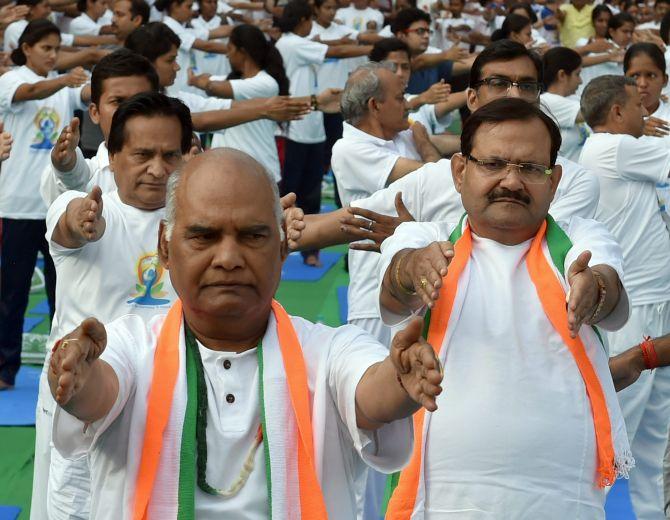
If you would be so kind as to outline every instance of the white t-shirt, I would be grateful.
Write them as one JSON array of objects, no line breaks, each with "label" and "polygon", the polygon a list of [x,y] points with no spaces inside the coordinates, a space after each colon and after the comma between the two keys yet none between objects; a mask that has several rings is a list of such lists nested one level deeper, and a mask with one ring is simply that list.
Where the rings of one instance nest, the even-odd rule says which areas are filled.
[{"label": "white t-shirt", "polygon": [[601,193],[596,215],[597,219],[606,225],[622,246],[625,264],[624,284],[630,295],[633,304],[638,305],[670,301],[670,238],[659,210],[656,191],[656,183],[667,181],[670,171],[670,151],[653,137],[636,138],[625,134],[593,133],[587,140],[581,154],[580,163],[594,172],[600,181]]},{"label": "white t-shirt", "polygon": [[77,156],[74,168],[68,172],[62,172],[54,167],[50,161],[42,173],[40,184],[40,192],[45,203],[49,207],[61,194],[71,190],[89,193],[94,186],[99,186],[103,193],[115,191],[117,187],[113,173],[109,166],[109,155],[105,142],[100,145],[94,158],[86,159],[78,146],[75,152]]},{"label": "white t-shirt", "polygon": [[[231,67],[228,59],[226,55],[222,54],[193,50],[196,64],[196,73],[201,74],[207,73],[212,75],[223,76],[227,76],[231,71]],[[191,26],[196,29],[209,31],[221,26],[221,17],[215,16],[207,22],[202,16],[200,16],[191,20]],[[227,44],[228,38],[214,40]]]},{"label": "white t-shirt", "polygon": [[[584,67],[583,67],[580,75],[583,82],[579,86],[575,95],[580,98],[585,88],[591,80],[604,75],[616,75],[620,76],[624,74],[623,68],[623,64],[609,61],[598,64]],[[593,56],[597,56],[600,54],[590,54]]]},{"label": "white t-shirt", "polygon": [[[423,473],[425,484],[424,519],[431,520],[451,517],[466,520],[509,518],[524,520],[604,519],[605,490],[594,485],[597,457],[592,411],[583,379],[571,353],[547,318],[524,261],[532,240],[509,246],[473,234],[473,251],[466,272],[459,278],[459,289],[453,312],[459,316],[450,322],[451,332],[442,345],[445,378],[444,391],[437,399],[438,410],[431,415],[426,438]],[[569,224],[559,223],[574,244],[564,260],[565,273],[581,251],[590,250],[593,255],[593,264],[608,264],[621,275],[623,266],[620,247],[604,226],[596,221],[574,218]],[[443,223],[404,223],[382,246],[381,268],[387,269],[389,260],[401,249],[427,246],[430,242],[447,240],[455,225]],[[608,378],[606,351],[598,344],[584,340],[589,356],[597,356],[602,370]],[[614,397],[611,406],[619,406]]]},{"label": "white t-shirt", "polygon": [[[212,147],[231,147],[247,153],[260,162],[273,176],[276,182],[281,181],[281,171],[275,139],[275,132],[277,125],[274,121],[267,119],[261,119],[228,128],[222,133],[215,134],[212,143]],[[237,100],[243,99],[264,98],[275,96],[279,94],[279,86],[274,78],[264,71],[260,71],[253,78],[233,80],[229,81],[233,91],[233,98]]]},{"label": "white t-shirt", "polygon": [[560,129],[562,141],[560,152],[563,156],[573,161],[577,161],[583,145],[590,132],[586,123],[575,123],[576,119],[580,111],[580,100],[574,96],[566,97],[548,92],[543,92],[540,97],[540,105],[544,112],[553,117],[557,123]]},{"label": "white t-shirt", "polygon": [[[3,46],[4,52],[10,52],[18,47],[18,42],[22,34],[29,22],[26,20],[19,20],[10,24],[5,30],[3,38]],[[72,46],[74,43],[74,35],[72,34],[61,32],[61,46]]]},{"label": "white t-shirt", "polygon": [[231,108],[232,102],[230,99],[219,98],[215,97],[206,97],[200,94],[182,90],[173,93],[172,95],[184,103],[189,109],[192,114],[202,112],[220,110],[227,110]]},{"label": "white t-shirt", "polygon": [[367,24],[370,22],[375,22],[377,31],[381,30],[384,24],[384,17],[380,10],[368,7],[362,10],[356,9],[352,4],[349,7],[341,8],[337,10],[335,17],[336,20],[356,31],[361,32],[368,30]]},{"label": "white t-shirt", "polygon": [[81,15],[73,19],[70,24],[70,32],[75,35],[88,35],[95,36],[100,34],[100,30],[105,25],[103,22],[102,17],[97,21],[95,21],[85,13],[82,13]]},{"label": "white t-shirt", "polygon": [[[276,47],[282,56],[287,77],[290,81],[290,95],[296,97],[308,96],[318,93],[317,75],[318,69],[324,61],[328,49],[327,45],[310,40],[289,32],[283,34],[276,43]],[[313,111],[301,120],[289,122],[288,138],[296,142],[309,144],[318,143],[325,141],[325,132],[323,124],[323,113],[319,111]]]},{"label": "white t-shirt", "polygon": [[[356,422],[355,391],[362,376],[371,365],[384,359],[388,353],[385,347],[357,327],[345,326],[335,329],[294,317],[292,322],[301,345],[307,371],[315,451],[314,461],[330,519],[351,519],[356,517],[356,499],[354,484],[364,471],[366,463],[385,473],[396,471],[409,461],[412,445],[411,420],[394,421],[373,433],[358,428]],[[106,326],[107,346],[101,358],[111,365],[119,380],[119,396],[108,416],[90,426],[79,438],[61,436],[61,431],[69,431],[72,423],[83,425],[59,408],[54,418],[54,444],[63,455],[74,456],[88,449],[92,477],[91,518],[98,520],[115,520],[130,517],[135,479],[140,459],[146,419],[147,395],[152,377],[155,348],[163,317],[158,315],[147,324],[135,316],[127,315]],[[229,353],[208,352],[203,358],[208,390],[208,483],[225,487],[239,471],[260,421],[258,394],[259,371],[253,351],[238,355]],[[267,518],[267,489],[265,473],[264,448],[261,444],[256,454],[256,463],[247,483],[236,496],[226,499],[206,496],[199,491],[195,491],[195,512],[198,519],[235,518],[247,507],[251,509],[249,518]],[[275,322],[271,315],[263,342],[264,347],[276,341]],[[228,403],[225,396],[236,391],[234,404]],[[231,362],[229,370],[221,365],[226,358]],[[182,335],[180,348],[185,349]]]},{"label": "white t-shirt", "polygon": [[[325,58],[317,73],[317,79],[318,91],[320,92],[328,88],[336,88],[343,89],[350,73],[358,64],[360,58]],[[308,38],[312,39],[317,35],[322,43],[347,37],[355,40],[358,33],[349,27],[335,23],[331,23],[329,27],[325,28],[314,21],[312,24],[312,30]]]},{"label": "white t-shirt", "polygon": [[[333,147],[331,162],[333,172],[337,181],[340,197],[343,205],[349,205],[354,201],[367,197],[386,186],[392,170],[397,160],[402,157],[414,160],[423,161],[415,147],[411,130],[406,130],[398,134],[395,139],[389,141],[368,134],[345,122],[343,126],[343,136]],[[349,255],[349,264],[350,282],[348,288],[348,320],[378,317],[374,300],[378,255],[362,251],[350,250]]]},{"label": "white t-shirt", "polygon": [[82,88],[64,88],[45,99],[11,102],[17,90],[23,84],[33,84],[46,79],[56,77],[56,73],[50,73],[48,78],[38,75],[25,65],[11,70],[0,77],[0,118],[4,123],[4,129],[13,136],[12,151],[9,158],[3,162],[0,174],[0,217],[20,219],[44,219],[47,209],[40,195],[40,175],[50,162],[50,153],[61,131],[72,119],[74,110],[78,109],[87,110],[81,99]]},{"label": "white t-shirt", "polygon": [[[423,104],[416,110],[408,114],[408,119],[410,123],[417,122],[421,123],[426,128],[427,132],[431,135],[444,133],[453,122],[453,115],[456,111],[451,111],[438,118],[435,110],[436,105],[432,104]],[[409,101],[417,95],[405,94],[405,98]]]},{"label": "white t-shirt", "polygon": [[57,198],[50,207],[47,216],[47,239],[57,272],[56,294],[58,298],[50,342],[74,330],[85,318],[93,316],[105,323],[127,314],[135,314],[147,320],[159,313],[163,313],[176,298],[168,272],[159,262],[157,252],[157,235],[160,222],[165,216],[164,209],[152,211],[141,210],[126,204],[121,200],[117,191],[104,193],[102,215],[106,223],[105,232],[99,240],[75,249],[66,248],[52,240],[53,230],[73,199],[87,196],[84,192],[68,191]]},{"label": "white t-shirt", "polygon": [[204,28],[194,28],[186,27],[176,20],[166,14],[161,21],[170,28],[180,38],[181,42],[177,57],[177,62],[180,68],[176,76],[174,83],[167,89],[170,93],[182,90],[190,92],[196,92],[196,88],[188,86],[188,69],[196,67],[195,55],[192,46],[196,39],[208,40],[209,36],[209,30]]}]

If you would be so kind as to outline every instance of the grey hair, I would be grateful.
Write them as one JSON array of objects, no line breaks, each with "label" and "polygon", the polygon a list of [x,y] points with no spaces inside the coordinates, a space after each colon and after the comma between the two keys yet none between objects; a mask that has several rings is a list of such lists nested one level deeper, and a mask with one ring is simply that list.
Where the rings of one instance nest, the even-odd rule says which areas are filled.
[{"label": "grey hair", "polygon": [[[180,185],[184,169],[188,163],[184,163],[170,175],[167,181],[166,192],[165,229],[165,236],[168,241],[171,239],[176,219],[177,207],[177,192]],[[234,151],[237,154],[245,155],[248,160],[253,161],[266,178],[271,188],[273,196],[273,211],[277,224],[281,240],[283,241],[285,236],[283,227],[284,219],[283,210],[281,204],[278,186],[274,178],[267,169],[250,156],[235,149]],[[217,153],[233,151],[229,148],[218,148],[216,149],[209,152]]]},{"label": "grey hair", "polygon": [[615,104],[625,104],[628,97],[625,86],[630,86],[635,87],[636,83],[633,78],[617,75],[605,75],[593,79],[588,84],[584,90],[580,102],[580,107],[585,121],[591,127],[602,125],[606,123],[611,107]]},{"label": "grey hair", "polygon": [[384,94],[383,87],[379,75],[379,70],[386,70],[393,71],[392,66],[387,62],[367,62],[358,67],[350,74],[341,97],[341,110],[343,119],[353,125],[357,125],[368,112],[367,102],[372,98],[383,99]]}]

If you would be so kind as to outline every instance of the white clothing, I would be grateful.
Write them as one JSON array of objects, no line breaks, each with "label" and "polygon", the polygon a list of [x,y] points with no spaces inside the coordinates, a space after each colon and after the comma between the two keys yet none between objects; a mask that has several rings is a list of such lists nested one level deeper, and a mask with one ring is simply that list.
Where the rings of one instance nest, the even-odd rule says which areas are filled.
[{"label": "white clothing", "polygon": [[[395,421],[372,433],[359,429],[356,423],[355,392],[359,381],[369,366],[387,357],[386,349],[358,328],[347,326],[334,329],[293,317],[292,321],[302,348],[306,366],[312,414],[316,470],[330,518],[355,518],[356,504],[353,482],[364,468],[363,462],[385,472],[396,471],[409,460],[412,445],[411,420]],[[111,365],[119,380],[119,397],[107,416],[89,427],[86,433],[76,437],[63,435],[68,423],[83,424],[59,408],[54,419],[54,441],[56,448],[64,454],[71,455],[87,451],[90,460],[92,479],[92,517],[101,520],[130,518],[136,476],[140,460],[147,408],[146,395],[151,383],[155,348],[163,318],[159,315],[146,325],[139,317],[128,315],[106,326],[108,338],[107,346],[101,358]],[[208,450],[216,450],[209,460],[227,461],[215,470],[213,461],[208,464],[208,482],[224,488],[237,473],[260,420],[260,407],[258,401],[258,367],[252,354],[211,353],[203,357],[208,389]],[[256,465],[248,482],[238,495],[225,500],[213,499],[196,490],[195,511],[197,518],[228,518],[233,511],[240,512],[248,504],[254,512],[252,518],[266,518],[268,500],[262,444],[258,449]],[[264,349],[278,348],[275,320],[271,315],[262,343]],[[183,331],[180,340],[180,366],[185,352]],[[240,389],[232,404],[222,397]],[[162,456],[157,473],[162,474],[167,470]],[[231,373],[220,364],[228,357]],[[150,514],[156,502],[154,498],[149,505]],[[185,391],[184,386],[177,386],[176,391]]]},{"label": "white clothing", "polygon": [[655,137],[636,138],[625,134],[594,133],[587,139],[581,154],[580,163],[592,171],[599,178],[601,195],[596,214],[596,218],[607,226],[621,244],[624,253],[625,267],[625,277],[623,281],[634,305],[663,302],[670,299],[670,237],[659,210],[655,185],[659,182],[667,181],[670,171],[670,151],[659,143]]},{"label": "white clothing", "polygon": [[[396,162],[401,158],[423,161],[415,148],[411,130],[402,131],[392,140],[385,140],[371,135],[344,121],[342,138],[337,141],[333,147],[331,160],[332,170],[337,182],[341,201],[345,207],[354,201],[367,197],[385,187]],[[379,255],[362,251],[350,250],[349,255],[349,266],[350,280],[348,288],[348,321],[360,318],[378,318],[374,298],[376,283],[377,262]]]},{"label": "white clothing", "polygon": [[96,36],[100,34],[100,30],[105,24],[102,16],[97,22],[85,13],[82,13],[81,15],[73,19],[70,24],[70,33],[77,35],[85,35]]},{"label": "white clothing", "polygon": [[[212,75],[223,76],[227,76],[232,70],[228,59],[226,55],[222,54],[193,50],[196,66],[196,73],[201,74],[207,73]],[[207,22],[202,16],[191,19],[191,26],[196,29],[209,31],[215,29],[221,25],[221,17],[215,16]],[[227,44],[228,38],[215,40]]]},{"label": "white clothing", "polygon": [[[432,135],[444,133],[453,122],[453,115],[456,111],[448,112],[440,117],[438,117],[435,110],[436,105],[432,104],[423,104],[416,110],[409,113],[408,118],[411,124],[415,122],[421,123],[426,129],[429,134]],[[408,101],[417,95],[405,94],[405,97]]]},{"label": "white clothing", "polygon": [[220,110],[226,110],[230,109],[232,105],[232,101],[229,99],[214,97],[206,97],[200,94],[182,90],[175,92],[172,95],[184,103],[189,109],[192,114],[202,112]]},{"label": "white clothing", "polygon": [[3,121],[5,131],[11,133],[14,144],[9,158],[3,162],[0,177],[0,217],[20,219],[44,219],[47,209],[40,195],[40,175],[50,161],[50,153],[61,131],[72,120],[74,109],[87,110],[81,99],[82,88],[64,88],[44,99],[15,102],[13,98],[18,88],[24,84],[32,84],[58,76],[53,72],[46,78],[37,74],[25,65],[11,70],[0,76],[0,117]]},{"label": "white clothing", "polygon": [[[277,125],[274,121],[267,119],[261,119],[228,128],[222,133],[215,134],[212,141],[212,147],[231,147],[249,154],[262,164],[272,175],[276,182],[281,181],[281,171],[275,137]],[[233,100],[260,98],[268,98],[279,94],[279,86],[274,78],[262,69],[253,78],[230,80],[230,84],[233,92]]]},{"label": "white clothing", "polygon": [[[584,90],[590,81],[598,77],[605,75],[615,75],[620,76],[624,74],[623,68],[623,64],[610,61],[599,63],[599,64],[583,67],[580,75],[583,82],[579,86],[575,95],[580,99]],[[594,56],[598,56],[600,54],[591,54]]]},{"label": "white clothing", "polygon": [[543,92],[540,97],[540,105],[543,111],[554,118],[560,129],[562,140],[560,151],[561,155],[573,161],[578,161],[583,145],[590,132],[587,125],[582,122],[577,124],[576,119],[580,112],[580,100],[574,96],[570,96],[566,97],[548,92]]},{"label": "white clothing", "polygon": [[[352,72],[359,62],[359,58],[325,58],[324,62],[319,68],[317,74],[317,79],[318,91],[320,92],[328,88],[336,88],[343,89],[350,73]],[[347,26],[335,23],[331,23],[327,29],[313,20],[311,34],[307,37],[312,40],[315,36],[319,37],[320,42],[325,43],[347,37],[356,40],[358,33],[357,31]]]},{"label": "white clothing", "polygon": [[187,27],[168,15],[164,15],[162,22],[170,28],[180,38],[181,42],[177,57],[177,62],[180,67],[173,84],[166,89],[172,96],[177,91],[197,92],[196,88],[188,86],[188,69],[197,66],[194,53],[192,47],[196,39],[205,40],[209,40],[209,30],[204,28],[199,28]]},{"label": "white clothing", "polygon": [[341,8],[336,11],[335,19],[350,28],[360,32],[368,31],[368,23],[372,22],[376,24],[375,30],[380,31],[384,25],[384,16],[380,11],[371,7],[367,7],[361,10],[357,9],[352,4],[349,7]]},{"label": "white clothing", "polygon": [[653,20],[640,24],[636,26],[636,30],[656,30],[656,31],[660,30],[660,27],[661,23]]},{"label": "white clothing", "polygon": [[[542,519],[604,519],[605,490],[595,485],[597,455],[592,412],[585,385],[574,358],[546,315],[524,262],[532,240],[509,246],[473,234],[472,256],[459,280],[459,287],[440,355],[445,367],[444,391],[437,399],[438,411],[426,416],[423,475],[413,519],[434,519],[453,518],[472,520],[487,518]],[[560,224],[573,243],[565,259],[565,272],[582,251],[591,250],[594,264],[608,264],[622,276],[623,264],[620,246],[601,223],[574,217],[569,224]],[[586,325],[579,333],[604,390],[613,427],[612,436],[617,456],[627,452],[626,435],[609,370],[607,355],[592,329]],[[423,247],[435,241],[447,240],[455,225],[443,223],[403,223],[382,246],[380,277],[386,271],[393,256],[401,249]],[[608,319],[612,328],[620,327],[629,314],[626,300]],[[405,318],[382,310],[382,316],[388,325]],[[567,282],[554,267],[555,274],[565,289]]]},{"label": "white clothing", "polygon": [[[282,56],[286,75],[290,80],[290,95],[296,97],[308,96],[318,93],[317,76],[318,69],[325,60],[328,46],[288,32],[283,34],[276,43],[276,47]],[[324,142],[326,137],[323,122],[323,113],[319,111],[313,111],[301,120],[290,122],[287,137],[295,142],[308,144]]]},{"label": "white clothing", "polygon": [[[667,441],[667,434],[670,421],[670,368],[659,368],[652,371],[646,370],[642,372],[639,379],[632,385],[617,394],[624,416],[633,454],[636,459],[636,467],[630,474],[629,489],[634,510],[637,520],[651,520],[663,517],[662,463]],[[620,353],[640,343],[643,335],[658,337],[670,332],[670,300],[663,303],[640,305],[634,305],[631,310],[631,316],[627,324],[615,334],[607,334],[610,345],[611,355]]]},{"label": "white clothing", "polygon": [[65,172],[56,169],[50,161],[42,173],[40,184],[40,192],[45,205],[49,206],[64,192],[71,190],[89,193],[95,185],[100,187],[103,193],[111,192],[117,189],[114,175],[109,166],[109,155],[105,142],[99,145],[97,153],[93,158],[86,159],[78,146],[75,151],[77,157],[75,165],[71,171]]},{"label": "white clothing", "polygon": [[[670,233],[670,178],[662,182],[656,184],[657,197],[659,202],[659,208],[663,218]],[[670,105],[661,100],[657,109],[651,116],[658,118],[670,123]],[[670,136],[665,136],[661,138],[666,147],[670,148]]]},{"label": "white clothing", "polygon": [[[18,42],[23,32],[29,23],[26,19],[18,20],[10,24],[5,30],[3,38],[3,46],[4,52],[10,52],[18,47]],[[61,46],[74,46],[74,35],[62,32],[61,33]]]}]

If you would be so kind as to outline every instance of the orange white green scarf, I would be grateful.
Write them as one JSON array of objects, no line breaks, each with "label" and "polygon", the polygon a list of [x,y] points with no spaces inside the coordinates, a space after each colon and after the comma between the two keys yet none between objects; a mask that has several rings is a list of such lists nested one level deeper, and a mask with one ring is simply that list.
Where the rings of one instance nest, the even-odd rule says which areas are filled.
[{"label": "orange white green scarf", "polygon": [[[612,485],[617,476],[625,476],[633,463],[623,421],[611,380],[602,385],[601,380],[610,377],[606,365],[599,370],[580,337],[571,339],[568,328],[565,287],[561,282],[564,271],[565,258],[572,244],[564,232],[549,215],[533,240],[526,258],[526,263],[532,283],[535,287],[545,313],[571,353],[580,372],[590,401],[595,431],[597,456],[597,473],[594,483],[600,487]],[[465,216],[450,237],[455,249],[455,253],[443,282],[439,298],[433,310],[426,317],[425,335],[439,357],[448,329],[453,312],[460,279],[467,267],[472,251],[472,237],[470,229],[464,222]],[[424,442],[430,418],[422,408],[414,416],[415,445],[410,463],[401,473],[390,479],[387,492],[390,496],[386,513],[387,520],[405,520],[410,518],[423,494],[423,458]]]},{"label": "orange white green scarf", "polygon": [[[278,302],[273,301],[271,323],[259,352],[259,372],[262,426],[270,515],[275,518],[322,520],[327,518],[325,503],[315,469],[314,448],[306,369],[301,347],[289,316]],[[163,324],[155,351],[153,374],[148,400],[145,430],[133,504],[133,520],[149,518],[189,520],[195,518],[196,455],[195,444],[195,403],[189,403],[197,393],[187,389],[194,386],[188,353],[184,347],[184,328],[181,303],[178,299],[170,310]]]}]

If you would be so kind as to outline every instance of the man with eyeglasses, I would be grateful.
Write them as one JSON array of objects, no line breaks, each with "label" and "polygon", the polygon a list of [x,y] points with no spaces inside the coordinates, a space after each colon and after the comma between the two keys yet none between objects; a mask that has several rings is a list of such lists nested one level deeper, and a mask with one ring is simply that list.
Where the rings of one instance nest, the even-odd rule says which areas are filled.
[{"label": "man with eyeglasses", "polygon": [[593,325],[610,330],[620,328],[628,317],[628,302],[622,285],[623,261],[620,247],[602,223],[577,217],[558,224],[550,215],[550,205],[560,183],[562,170],[556,160],[562,137],[556,123],[535,105],[512,97],[495,100],[474,112],[462,127],[461,152],[451,158],[453,180],[466,212],[458,222],[403,223],[381,247],[379,303],[382,317],[388,325],[399,325],[419,312],[425,313],[424,330],[445,369],[445,391],[437,398],[438,410],[430,414],[415,413],[415,448],[412,461],[401,474],[388,506],[387,517],[397,519],[422,518],[430,520],[451,515],[460,519],[503,518],[526,520],[604,519],[605,488],[619,475],[626,475],[631,462],[625,427],[608,367],[608,356]]},{"label": "man with eyeglasses", "polygon": [[[608,334],[611,355],[617,355],[646,336],[657,337],[670,331],[670,237],[657,204],[656,183],[667,182],[670,175],[670,152],[653,137],[644,136],[644,118],[647,114],[633,79],[620,76],[602,76],[591,81],[585,89],[581,99],[581,112],[594,133],[586,140],[579,161],[595,173],[601,185],[601,195],[595,217],[608,227],[623,248],[626,287],[631,297],[631,316],[626,326],[615,334]],[[633,506],[638,520],[663,518],[662,464],[670,421],[670,368],[661,368],[642,374],[636,384],[618,394],[623,411],[636,465],[629,484]]]}]

